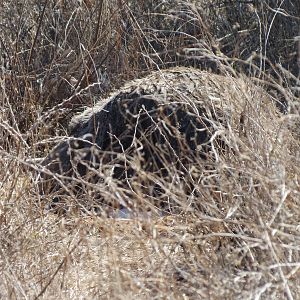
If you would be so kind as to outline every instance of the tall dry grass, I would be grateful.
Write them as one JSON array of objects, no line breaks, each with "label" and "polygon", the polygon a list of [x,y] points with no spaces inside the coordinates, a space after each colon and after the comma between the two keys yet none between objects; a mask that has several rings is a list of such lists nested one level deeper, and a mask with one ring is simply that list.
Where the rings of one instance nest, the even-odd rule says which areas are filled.
[{"label": "tall dry grass", "polygon": [[[299,226],[300,218],[299,89],[297,39],[297,1],[263,1],[250,4],[219,2],[195,3],[188,1],[145,1],[141,4],[131,1],[13,1],[4,1],[0,13],[1,72],[0,153],[0,299],[93,299],[97,298],[136,299],[299,299],[300,291],[300,243]],[[231,150],[225,153],[219,153],[210,174],[199,168],[194,170],[196,193],[188,195],[179,186],[171,189],[171,195],[181,209],[179,214],[152,218],[114,219],[75,209],[66,215],[53,214],[44,208],[33,176],[39,165],[36,159],[43,157],[61,137],[66,135],[66,123],[85,104],[92,105],[98,98],[123,82],[157,69],[177,65],[210,69],[241,82],[242,95],[248,102],[248,110],[243,113],[244,127],[225,127],[223,134],[230,144]],[[284,103],[285,115],[276,110],[274,103]],[[271,100],[268,106],[259,104],[258,100],[265,97]],[[233,101],[239,94],[233,91],[227,97]],[[253,82],[265,90],[260,92],[252,86]],[[244,70],[251,79],[240,75]]]}]

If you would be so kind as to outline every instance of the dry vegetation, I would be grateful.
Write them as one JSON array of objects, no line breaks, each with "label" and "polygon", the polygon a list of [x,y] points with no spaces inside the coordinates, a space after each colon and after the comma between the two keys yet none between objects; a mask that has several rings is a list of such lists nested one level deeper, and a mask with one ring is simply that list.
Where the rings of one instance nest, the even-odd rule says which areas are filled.
[{"label": "dry vegetation", "polygon": [[[299,66],[300,62],[299,17],[300,1],[187,1],[90,0],[82,1],[25,0],[4,0],[0,9],[1,90],[0,102],[0,299],[296,299],[300,299],[300,173]],[[147,74],[151,71],[175,66],[189,66],[207,70],[225,77],[213,85],[217,90],[224,86],[227,95],[220,100],[225,107],[231,107],[231,118],[222,123],[216,121],[217,134],[227,142],[226,152],[216,147],[213,157],[205,161],[199,159],[191,170],[194,192],[185,193],[180,184],[171,186],[168,179],[179,174],[169,174],[170,178],[156,178],[168,191],[168,196],[177,206],[177,214],[148,218],[136,216],[129,220],[116,219],[82,210],[72,202],[72,197],[67,199],[75,208],[62,215],[53,213],[46,208],[45,202],[52,200],[51,194],[46,200],[39,193],[35,178],[40,167],[38,159],[44,157],[58,140],[65,136],[67,125],[72,116],[127,81]],[[119,194],[128,195],[112,178],[108,190],[112,198]],[[140,193],[138,210],[143,210]],[[215,89],[207,96],[214,97]],[[240,108],[241,98],[243,103],[242,113]],[[145,195],[144,201],[152,200]]]}]

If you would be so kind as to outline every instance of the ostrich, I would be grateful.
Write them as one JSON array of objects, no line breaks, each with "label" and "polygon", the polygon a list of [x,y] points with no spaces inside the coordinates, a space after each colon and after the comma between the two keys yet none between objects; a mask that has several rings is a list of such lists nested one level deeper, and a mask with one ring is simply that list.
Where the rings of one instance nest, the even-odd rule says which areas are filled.
[{"label": "ostrich", "polygon": [[243,128],[245,121],[242,114],[253,105],[249,99],[249,91],[256,94],[254,99],[261,100],[267,96],[247,81],[227,76],[218,75],[192,68],[179,67],[154,72],[144,78],[131,81],[105,99],[101,99],[92,107],[85,109],[81,114],[74,116],[69,125],[70,135],[66,140],[58,144],[42,162],[43,170],[39,185],[42,196],[53,192],[55,204],[61,203],[64,194],[79,202],[86,208],[86,203],[95,203],[102,208],[119,206],[134,207],[142,204],[148,207],[159,207],[170,210],[179,204],[170,200],[176,193],[170,190],[176,188],[188,195],[195,193],[194,185],[203,171],[212,169],[224,151],[228,150],[226,132]]}]

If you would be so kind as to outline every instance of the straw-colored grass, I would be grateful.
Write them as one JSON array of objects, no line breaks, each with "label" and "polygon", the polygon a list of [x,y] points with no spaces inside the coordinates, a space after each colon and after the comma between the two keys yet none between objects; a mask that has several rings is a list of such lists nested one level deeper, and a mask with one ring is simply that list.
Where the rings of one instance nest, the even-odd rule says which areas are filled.
[{"label": "straw-colored grass", "polygon": [[[260,7],[241,3],[227,7],[224,1],[195,5],[194,1],[144,1],[142,6],[131,5],[135,1],[45,1],[45,6],[35,0],[21,1],[4,1],[0,13],[0,47],[1,53],[0,92],[0,299],[300,299],[300,192],[299,85],[295,31],[297,3],[278,7],[271,1],[264,1]],[[138,213],[130,219],[111,218],[84,207],[94,199],[88,188],[97,189],[85,178],[80,179],[88,189],[77,198],[65,192],[63,201],[69,208],[62,214],[52,213],[47,206],[54,199],[52,194],[41,195],[37,185],[37,171],[43,171],[40,162],[58,141],[67,137],[67,123],[85,105],[91,106],[110,91],[119,89],[123,82],[149,74],[152,79],[164,83],[162,77],[153,79],[153,74],[169,74],[164,69],[177,65],[194,67],[198,84],[191,93],[198,99],[221,102],[217,112],[224,120],[214,120],[215,148],[208,160],[195,160],[195,166],[189,165],[191,179],[188,183],[178,176],[178,184],[171,184],[171,177],[177,178],[176,168],[170,176],[153,178],[152,174],[141,172],[131,178],[135,193],[130,194],[114,177],[99,189],[106,202],[120,200],[120,194],[137,204],[129,207],[139,212],[153,208],[154,199],[138,183],[158,181],[171,203],[176,204],[176,214],[146,216]],[[177,97],[187,99],[186,86],[181,81],[168,81],[168,92],[175,86]],[[285,28],[278,35],[278,58],[274,47],[268,61],[269,39],[275,46],[277,28]],[[144,80],[126,83],[127,89],[137,84],[148,85]],[[226,147],[217,148],[218,138],[226,142]],[[188,69],[182,67],[177,76],[183,76]],[[285,109],[283,114],[278,108],[282,103]],[[185,187],[192,184],[193,190],[186,191]],[[104,169],[113,167],[111,161]]]}]

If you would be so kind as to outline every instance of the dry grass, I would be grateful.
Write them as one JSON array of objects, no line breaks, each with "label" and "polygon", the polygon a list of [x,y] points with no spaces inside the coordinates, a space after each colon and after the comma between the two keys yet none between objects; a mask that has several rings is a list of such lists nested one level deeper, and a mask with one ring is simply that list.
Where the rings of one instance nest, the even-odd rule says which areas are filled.
[{"label": "dry grass", "polygon": [[[290,69],[288,59],[281,53],[284,64],[272,65],[278,62],[273,51],[268,64],[262,64],[269,51],[245,58],[236,53],[246,53],[240,46],[231,51],[237,40],[231,41],[233,35],[221,37],[219,18],[213,19],[207,4],[202,16],[191,1],[177,1],[182,6],[145,1],[142,8],[146,14],[122,1],[82,1],[81,5],[74,1],[46,1],[45,11],[39,1],[5,1],[0,13],[2,32],[1,36],[2,63],[0,83],[1,88],[0,137],[0,299],[7,299],[264,299],[300,299],[300,195],[299,82],[293,49],[292,36],[286,49],[294,60]],[[62,216],[50,213],[42,206],[32,170],[40,166],[33,159],[43,157],[53,143],[51,137],[65,135],[65,124],[82,104],[93,104],[95,99],[122,82],[160,67],[164,68],[173,65],[190,65],[217,69],[228,81],[239,82],[240,90],[226,90],[227,96],[223,101],[232,105],[241,93],[247,104],[242,115],[245,126],[230,124],[221,132],[231,147],[227,153],[219,153],[212,161],[214,168],[211,173],[205,173],[199,166],[193,170],[196,193],[188,195],[179,187],[173,187],[171,195],[181,209],[180,213],[169,216],[123,220],[98,216],[78,210]],[[247,13],[272,26],[270,17],[263,18],[274,6],[271,0],[269,10],[266,5],[255,11],[252,6]],[[287,114],[280,114],[272,103],[288,101]],[[238,66],[243,65],[252,76],[251,80],[237,74]],[[221,53],[226,47],[219,43],[230,39],[229,53]],[[225,20],[226,29],[234,14]],[[160,14],[151,14],[158,5]],[[161,23],[161,14],[168,17]],[[251,44],[253,36],[245,41]],[[279,10],[280,16],[288,11]],[[236,118],[242,117],[238,109]],[[187,207],[186,200],[194,205]],[[253,81],[261,87],[254,88]],[[220,4],[217,9],[226,9]],[[165,33],[160,26],[168,29]]]}]

